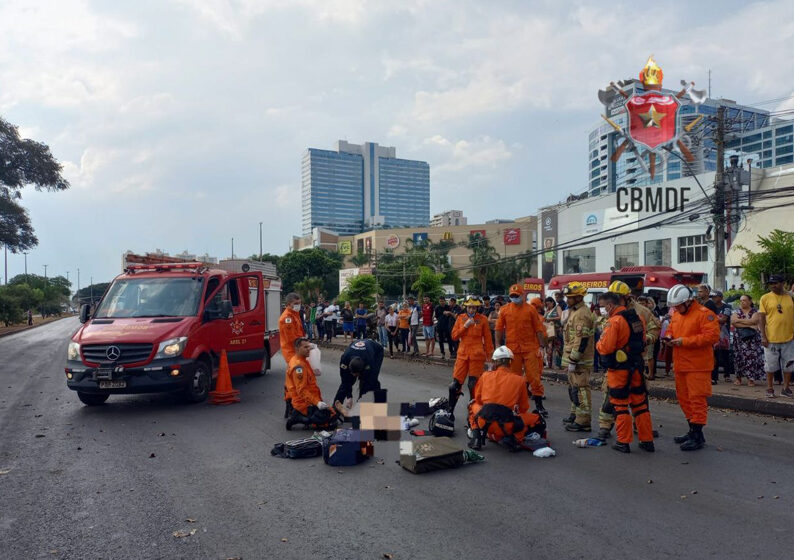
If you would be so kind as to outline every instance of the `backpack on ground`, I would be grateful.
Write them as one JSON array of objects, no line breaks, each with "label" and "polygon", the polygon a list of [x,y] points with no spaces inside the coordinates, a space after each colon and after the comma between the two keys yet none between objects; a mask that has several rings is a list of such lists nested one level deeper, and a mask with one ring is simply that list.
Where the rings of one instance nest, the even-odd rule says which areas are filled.
[{"label": "backpack on ground", "polygon": [[322,453],[324,462],[330,466],[352,466],[362,462],[374,455],[374,449],[373,442],[361,439],[361,430],[347,429],[339,429],[329,436],[324,438],[322,442]]},{"label": "backpack on ground", "polygon": [[[419,474],[437,470],[459,467],[467,462],[467,457],[463,448],[447,437],[429,437],[416,440],[400,442],[400,455],[399,464],[405,469],[415,474]],[[477,459],[473,457],[472,462]]]},{"label": "backpack on ground", "polygon": [[317,438],[303,438],[275,444],[271,451],[271,455],[294,459],[317,457],[321,455],[323,450],[322,444]]}]

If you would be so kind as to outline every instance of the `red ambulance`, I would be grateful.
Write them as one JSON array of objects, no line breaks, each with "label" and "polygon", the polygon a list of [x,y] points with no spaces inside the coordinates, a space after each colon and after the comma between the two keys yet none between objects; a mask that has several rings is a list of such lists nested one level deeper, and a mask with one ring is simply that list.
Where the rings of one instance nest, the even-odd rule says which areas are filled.
[{"label": "red ambulance", "polygon": [[68,388],[75,391],[85,405],[101,405],[113,394],[168,392],[181,393],[188,401],[201,402],[206,398],[214,380],[222,350],[226,351],[231,375],[264,375],[269,367],[271,358],[279,348],[278,324],[281,284],[273,267],[263,275],[262,263],[233,263],[223,266],[192,262],[129,265],[112,283],[95,309],[85,304],[80,309],[81,326],[73,336],[68,346],[65,370]]}]

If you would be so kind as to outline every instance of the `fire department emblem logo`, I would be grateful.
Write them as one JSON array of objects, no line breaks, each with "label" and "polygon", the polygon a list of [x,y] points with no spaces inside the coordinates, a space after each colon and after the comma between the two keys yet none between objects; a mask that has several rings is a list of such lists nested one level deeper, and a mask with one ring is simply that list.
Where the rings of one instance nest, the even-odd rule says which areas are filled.
[{"label": "fire department emblem logo", "polygon": [[700,115],[684,126],[682,122],[680,107],[685,104],[699,105],[707,99],[706,91],[693,89],[694,83],[681,80],[682,89],[676,95],[662,92],[663,71],[650,56],[639,75],[644,91],[628,93],[623,90],[624,82],[616,84],[612,81],[607,89],[599,91],[599,99],[607,109],[607,113],[625,110],[627,121],[625,128],[619,125],[607,115],[601,115],[619,134],[622,140],[613,153],[611,160],[616,163],[625,150],[631,150],[644,170],[653,179],[655,175],[657,155],[665,160],[674,149],[678,150],[685,161],[691,164],[695,159],[689,148],[693,144],[688,135],[702,119]]},{"label": "fire department emblem logo", "polygon": [[239,335],[243,333],[244,325],[244,323],[238,319],[232,322],[231,322],[230,326],[233,334],[235,335]]}]

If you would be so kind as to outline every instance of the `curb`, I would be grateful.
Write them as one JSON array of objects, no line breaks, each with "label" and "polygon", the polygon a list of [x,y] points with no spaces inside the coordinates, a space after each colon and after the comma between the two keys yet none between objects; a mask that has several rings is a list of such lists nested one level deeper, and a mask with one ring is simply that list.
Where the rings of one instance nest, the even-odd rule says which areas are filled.
[{"label": "curb", "polygon": [[[719,408],[785,418],[794,418],[794,406],[778,400],[768,400],[750,399],[727,395],[713,395],[707,399],[710,408]],[[449,359],[444,360],[440,358],[395,354],[394,359],[422,362],[437,365],[453,366],[454,360]],[[677,403],[676,393],[674,389],[663,387],[650,386],[649,391],[649,396],[656,399],[673,401]],[[545,379],[562,383],[568,383],[567,373],[545,370],[541,376]],[[322,342],[318,345],[343,351],[347,348],[345,344]],[[601,386],[600,382],[591,381],[591,388],[600,391]]]},{"label": "curb", "polygon": [[13,335],[28,331],[36,328],[57,322],[61,320],[69,318],[70,317],[61,317],[55,320],[30,326],[25,325],[25,328],[20,329],[15,331],[4,333],[0,333],[0,338],[2,338]]}]

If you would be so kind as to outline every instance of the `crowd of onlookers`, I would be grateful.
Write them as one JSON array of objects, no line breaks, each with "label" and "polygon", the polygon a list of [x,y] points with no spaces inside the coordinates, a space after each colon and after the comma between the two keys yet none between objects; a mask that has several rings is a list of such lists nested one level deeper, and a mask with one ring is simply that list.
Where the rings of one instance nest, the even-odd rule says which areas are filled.
[{"label": "crowd of onlookers", "polygon": [[[696,300],[714,313],[720,324],[721,340],[714,346],[715,364],[712,373],[712,384],[718,384],[720,372],[725,382],[733,381],[734,385],[754,385],[767,380],[767,396],[775,397],[773,382],[784,383],[781,394],[787,397],[793,396],[789,387],[791,371],[794,367],[794,298],[780,276],[772,275],[768,280],[769,291],[756,303],[744,289],[744,285],[731,286],[732,297],[726,302],[722,292],[704,284],[697,287]],[[364,303],[357,303],[355,308],[348,302],[327,301],[303,305],[301,313],[305,331],[311,339],[330,341],[341,334],[345,342],[370,337],[379,340],[392,358],[395,352],[414,355],[433,356],[437,346],[442,358],[456,358],[457,342],[450,337],[457,315],[464,312],[455,297],[441,297],[434,303],[426,296],[421,303],[410,296],[404,302],[387,305],[381,300],[374,309],[367,309]],[[563,345],[563,328],[567,319],[567,305],[561,292],[556,292],[537,305],[546,329],[545,367],[560,367]],[[655,347],[647,351],[646,378],[653,381],[657,374],[657,363],[663,363],[666,376],[674,366],[670,348],[657,341]],[[660,330],[660,339],[665,336],[673,310],[658,306],[654,298],[643,294],[636,301],[649,309]],[[492,299],[485,296],[478,311],[488,318],[493,337],[500,308],[506,302],[501,295]],[[594,301],[590,308],[596,317],[595,342],[599,339],[607,318]],[[606,370],[595,353],[594,372]],[[420,334],[423,341],[423,353],[419,342]]]}]

